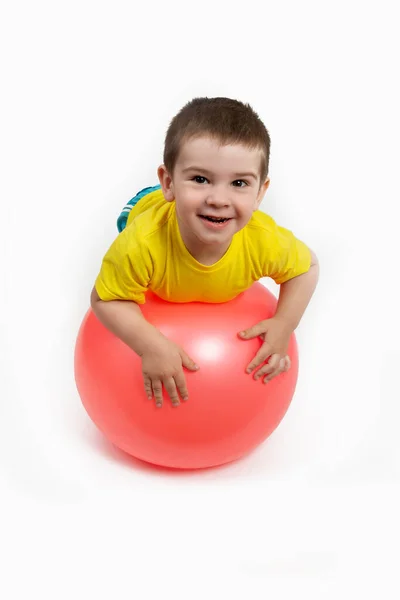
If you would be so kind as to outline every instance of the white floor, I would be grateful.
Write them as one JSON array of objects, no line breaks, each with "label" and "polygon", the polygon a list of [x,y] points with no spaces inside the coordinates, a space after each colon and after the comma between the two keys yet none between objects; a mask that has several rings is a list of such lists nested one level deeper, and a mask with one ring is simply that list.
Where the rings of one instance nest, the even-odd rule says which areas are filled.
[{"label": "white floor", "polygon": [[[395,21],[388,1],[359,6],[357,2],[337,3],[328,10],[313,2],[245,7],[248,20],[204,2],[178,25],[178,2],[143,7],[137,16],[126,1],[103,7],[86,1],[57,8],[44,2],[5,9],[2,38],[6,53],[1,166],[4,173],[0,219],[1,269],[6,292],[0,292],[0,401],[0,549],[2,553],[1,597],[10,600],[36,596],[46,599],[154,597],[284,599],[306,594],[309,599],[398,598],[400,469],[399,402],[398,234],[394,225],[399,196],[398,174],[399,100],[395,83]],[[195,473],[166,472],[132,459],[110,445],[97,431],[85,413],[74,385],[73,347],[100,261],[115,234],[115,219],[123,203],[143,187],[157,183],[154,172],[161,161],[163,136],[170,118],[187,100],[196,95],[227,95],[250,102],[269,128],[272,138],[271,185],[262,207],[316,250],[321,262],[321,283],[297,332],[301,358],[298,388],[288,413],[271,438],[250,456],[232,465]]]}]

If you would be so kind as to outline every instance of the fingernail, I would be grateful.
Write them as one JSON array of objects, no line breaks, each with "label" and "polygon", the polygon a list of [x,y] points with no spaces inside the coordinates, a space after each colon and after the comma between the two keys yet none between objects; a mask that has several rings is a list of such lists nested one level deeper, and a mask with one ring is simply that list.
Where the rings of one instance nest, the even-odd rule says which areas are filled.
[{"label": "fingernail", "polygon": [[160,403],[156,403],[156,407],[159,408],[163,407],[162,406],[162,404]]},{"label": "fingernail", "polygon": [[251,368],[247,368],[246,371],[247,373],[251,373]]},{"label": "fingernail", "polygon": [[242,331],[238,334],[241,336],[245,336],[245,334],[246,336],[245,331]]}]

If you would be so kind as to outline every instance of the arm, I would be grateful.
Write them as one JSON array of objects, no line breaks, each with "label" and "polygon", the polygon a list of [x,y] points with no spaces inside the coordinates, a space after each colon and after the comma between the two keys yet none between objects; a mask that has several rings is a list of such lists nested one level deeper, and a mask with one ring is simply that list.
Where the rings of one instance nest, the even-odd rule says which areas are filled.
[{"label": "arm", "polygon": [[275,318],[284,321],[290,330],[294,331],[297,327],[309,303],[317,285],[319,276],[319,265],[318,260],[314,252],[310,249],[311,255],[311,265],[309,271],[282,284],[281,283],[278,303]]},{"label": "arm", "polygon": [[106,328],[119,338],[141,357],[149,349],[156,344],[162,334],[144,318],[140,308],[136,302],[125,300],[102,301],[94,287],[92,291],[90,300],[92,309],[96,316]]},{"label": "arm", "polygon": [[184,401],[188,399],[188,394],[185,377],[183,371],[183,366],[192,371],[196,371],[198,367],[185,351],[165,336],[145,319],[138,304],[128,300],[120,300],[102,301],[94,287],[91,294],[91,305],[93,311],[102,324],[125,343],[141,357],[144,385],[147,397],[151,399],[154,395],[157,406],[161,407],[163,402],[162,387],[164,386],[174,407],[180,405],[178,391]]},{"label": "arm", "polygon": [[193,370],[197,369],[194,363],[180,347],[165,336],[145,319],[138,303],[144,300],[153,275],[153,263],[150,251],[134,226],[123,230],[117,237],[104,257],[100,271],[91,294],[91,304],[93,312],[104,326],[140,356],[145,390],[149,400],[154,395],[157,407],[163,404],[163,385],[174,406],[179,404],[178,390],[183,399],[187,399],[188,395],[183,367]]},{"label": "arm", "polygon": [[255,374],[255,379],[263,378],[265,384],[274,377],[290,367],[290,361],[286,355],[291,335],[298,325],[309,303],[317,284],[319,275],[319,264],[316,255],[310,249],[311,257],[311,264],[308,271],[281,284],[278,305],[274,316],[259,323],[239,334],[244,339],[249,339],[259,336],[265,341],[245,371],[251,373],[270,357],[268,363],[263,365]]}]

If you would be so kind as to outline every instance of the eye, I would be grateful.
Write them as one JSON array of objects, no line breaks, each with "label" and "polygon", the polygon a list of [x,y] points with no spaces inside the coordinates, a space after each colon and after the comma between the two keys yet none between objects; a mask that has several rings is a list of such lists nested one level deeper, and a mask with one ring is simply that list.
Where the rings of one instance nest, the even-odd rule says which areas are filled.
[{"label": "eye", "polygon": [[201,176],[195,176],[191,179],[194,181],[196,181],[196,183],[202,184],[207,181],[208,181],[205,177]]},{"label": "eye", "polygon": [[[238,187],[240,188],[248,186],[248,182],[247,182],[243,180],[236,180],[233,182],[234,187]],[[240,184],[238,185],[234,185],[235,184]],[[242,184],[244,185],[239,185]]]}]

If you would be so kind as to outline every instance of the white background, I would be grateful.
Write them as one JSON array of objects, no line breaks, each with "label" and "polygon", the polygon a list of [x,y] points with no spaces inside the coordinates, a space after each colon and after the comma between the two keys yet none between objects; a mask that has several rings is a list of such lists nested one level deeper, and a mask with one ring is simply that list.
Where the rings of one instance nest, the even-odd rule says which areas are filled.
[{"label": "white background", "polygon": [[[398,33],[393,2],[198,2],[76,2],[3,2],[0,15],[1,73],[1,247],[0,532],[1,562],[0,595],[7,600],[35,596],[43,598],[155,598],[162,594],[176,598],[285,598],[306,594],[308,598],[399,597],[400,587],[394,571],[399,562],[399,485],[400,481],[398,353],[398,228],[395,222],[399,198]],[[123,204],[141,188],[155,184],[165,132],[172,116],[193,96],[232,96],[253,105],[272,135],[270,186],[262,208],[313,248],[321,262],[319,287],[297,332],[302,363],[296,395],[283,422],[269,440],[245,460],[218,469],[194,473],[173,473],[151,468],[122,454],[100,436],[83,410],[74,382],[73,353],[76,336],[102,256],[116,234],[115,221]]]}]

